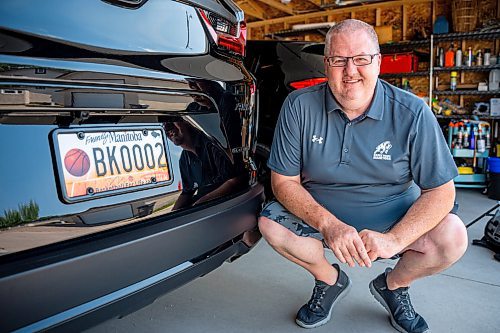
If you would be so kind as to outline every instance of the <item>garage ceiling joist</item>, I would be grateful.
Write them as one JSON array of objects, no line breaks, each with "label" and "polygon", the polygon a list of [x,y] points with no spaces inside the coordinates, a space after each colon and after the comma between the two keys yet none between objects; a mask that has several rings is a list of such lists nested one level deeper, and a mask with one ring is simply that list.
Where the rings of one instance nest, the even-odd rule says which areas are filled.
[{"label": "garage ceiling joist", "polygon": [[266,12],[264,8],[255,1],[253,0],[245,0],[239,3],[239,4],[245,13],[246,14],[262,20],[263,20],[267,19]]},{"label": "garage ceiling joist", "polygon": [[269,6],[278,10],[286,13],[290,15],[294,15],[295,14],[292,7],[290,5],[286,5],[276,0],[258,0],[263,3],[264,3]]}]

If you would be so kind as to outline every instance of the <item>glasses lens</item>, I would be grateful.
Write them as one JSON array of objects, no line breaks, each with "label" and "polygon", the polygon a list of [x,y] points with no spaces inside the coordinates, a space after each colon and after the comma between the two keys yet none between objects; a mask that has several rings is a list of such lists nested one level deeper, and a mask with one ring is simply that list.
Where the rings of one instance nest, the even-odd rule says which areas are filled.
[{"label": "glasses lens", "polygon": [[347,58],[341,57],[331,57],[329,58],[328,58],[330,66],[335,67],[343,67],[345,66],[347,62]]},{"label": "glasses lens", "polygon": [[353,63],[357,66],[363,66],[371,64],[372,60],[372,56],[368,55],[359,55],[361,56],[357,56],[353,57]]}]

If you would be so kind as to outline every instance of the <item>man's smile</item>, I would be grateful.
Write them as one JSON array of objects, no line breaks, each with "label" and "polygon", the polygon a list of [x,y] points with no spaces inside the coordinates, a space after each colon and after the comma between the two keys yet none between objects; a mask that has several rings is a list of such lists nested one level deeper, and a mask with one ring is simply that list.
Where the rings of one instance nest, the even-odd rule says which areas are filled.
[{"label": "man's smile", "polygon": [[354,84],[362,81],[360,80],[362,79],[343,79],[343,83],[346,84]]}]

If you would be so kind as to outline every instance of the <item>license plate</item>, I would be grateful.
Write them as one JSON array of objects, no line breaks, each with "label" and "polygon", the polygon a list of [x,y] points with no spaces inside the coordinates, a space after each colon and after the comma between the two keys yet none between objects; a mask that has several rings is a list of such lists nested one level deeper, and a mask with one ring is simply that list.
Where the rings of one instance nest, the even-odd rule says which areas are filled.
[{"label": "license plate", "polygon": [[158,127],[115,129],[116,128],[73,130],[59,130],[54,133],[54,138],[60,184],[62,189],[64,199],[70,202],[83,200],[158,186],[167,185],[172,182],[164,132],[162,128]]}]

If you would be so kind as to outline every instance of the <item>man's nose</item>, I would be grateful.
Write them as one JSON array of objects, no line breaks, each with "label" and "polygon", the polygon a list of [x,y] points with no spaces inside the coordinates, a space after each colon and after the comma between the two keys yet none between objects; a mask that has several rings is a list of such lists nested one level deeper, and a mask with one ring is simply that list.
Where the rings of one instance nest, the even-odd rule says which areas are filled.
[{"label": "man's nose", "polygon": [[347,62],[344,68],[345,73],[349,75],[355,73],[357,73],[358,70],[356,65],[354,63],[352,58],[348,58],[347,61]]}]

